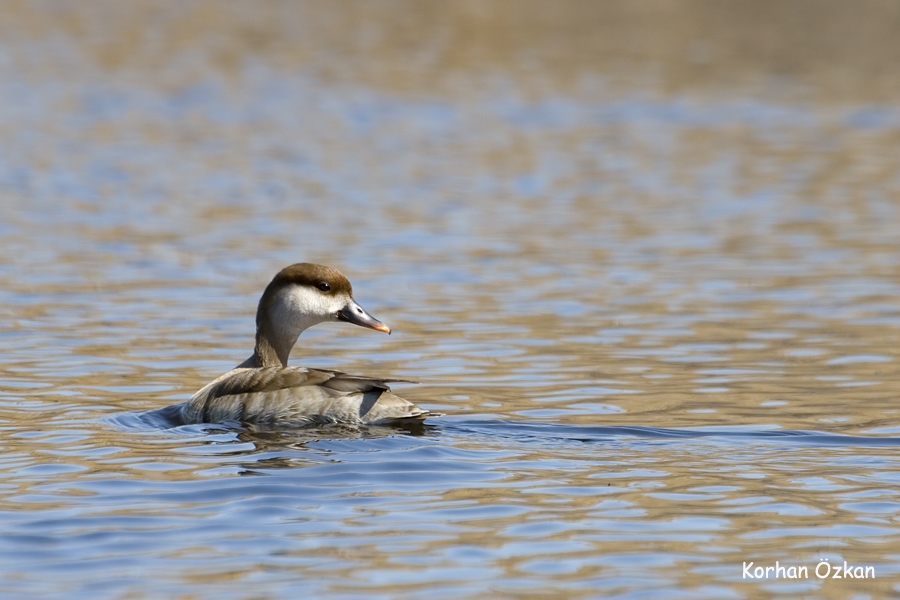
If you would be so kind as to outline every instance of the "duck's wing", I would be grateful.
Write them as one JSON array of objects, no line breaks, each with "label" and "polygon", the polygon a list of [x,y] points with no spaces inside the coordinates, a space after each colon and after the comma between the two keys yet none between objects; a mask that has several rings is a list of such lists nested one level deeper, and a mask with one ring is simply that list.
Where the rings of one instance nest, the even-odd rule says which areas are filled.
[{"label": "duck's wing", "polygon": [[430,413],[391,393],[387,383],[407,381],[350,375],[337,371],[296,367],[266,367],[262,368],[237,368],[213,381],[195,394],[182,411],[183,420],[188,423],[233,421],[280,426],[302,426],[320,423],[338,422],[349,423],[387,423],[400,420],[423,419]]},{"label": "duck's wing", "polygon": [[354,392],[365,392],[378,389],[389,391],[388,383],[419,383],[412,380],[393,378],[381,378],[365,376],[351,375],[337,370],[321,369],[304,369],[308,371],[315,371],[319,376],[332,375],[320,384],[337,391]]}]

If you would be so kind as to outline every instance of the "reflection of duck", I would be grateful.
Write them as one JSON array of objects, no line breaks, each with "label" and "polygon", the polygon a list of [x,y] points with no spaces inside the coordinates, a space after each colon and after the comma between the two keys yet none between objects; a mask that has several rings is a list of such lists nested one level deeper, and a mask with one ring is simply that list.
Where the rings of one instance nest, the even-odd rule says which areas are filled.
[{"label": "reflection of duck", "polygon": [[256,342],[253,354],[237,367],[206,385],[180,408],[182,423],[206,423],[232,421],[267,426],[295,427],[327,423],[370,424],[381,425],[423,421],[427,416],[437,416],[393,394],[386,383],[397,380],[349,375],[338,371],[287,366],[288,357],[301,332],[318,323],[338,320],[389,333],[390,328],[370,315],[353,300],[350,282],[339,271],[321,265],[298,263],[285,268],[277,274],[264,291],[258,306]]}]

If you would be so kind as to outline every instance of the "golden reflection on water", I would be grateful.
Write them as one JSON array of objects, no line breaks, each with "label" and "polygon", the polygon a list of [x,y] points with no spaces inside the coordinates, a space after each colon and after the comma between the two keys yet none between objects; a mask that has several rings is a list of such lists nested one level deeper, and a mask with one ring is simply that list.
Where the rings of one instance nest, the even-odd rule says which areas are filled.
[{"label": "golden reflection on water", "polygon": [[[212,72],[219,77],[239,77],[250,56],[287,73],[308,69],[330,84],[349,81],[395,92],[419,94],[465,92],[464,81],[473,76],[532,82],[522,92],[537,96],[555,89],[570,93],[585,85],[585,78],[597,78],[627,94],[640,85],[668,94],[715,93],[734,89],[831,101],[893,101],[900,87],[895,65],[900,55],[894,28],[900,15],[892,3],[869,0],[850,6],[840,2],[812,8],[808,2],[767,0],[739,5],[706,0],[687,3],[613,1],[600,3],[564,0],[550,6],[539,0],[465,0],[457,2],[262,1],[251,4],[197,0],[173,8],[166,2],[147,0],[125,3],[103,0],[88,3],[14,2],[7,7],[0,29],[14,65],[25,65],[49,76],[84,76],[83,67],[131,80],[145,76],[176,90]],[[34,41],[57,45],[47,53],[30,53]]]},{"label": "golden reflection on water", "polygon": [[[896,10],[888,4],[722,3],[505,3],[217,3],[10,3],[0,23],[1,133],[9,160],[0,169],[4,255],[0,263],[0,383],[0,551],[24,594],[59,593],[46,575],[65,566],[66,591],[91,596],[91,583],[124,572],[113,595],[145,595],[146,572],[167,595],[241,589],[272,595],[345,591],[391,596],[429,591],[451,597],[555,591],[568,597],[672,592],[711,597],[773,593],[826,597],[896,593],[897,345],[900,336],[898,143]],[[304,333],[294,362],[421,380],[397,392],[448,417],[419,432],[330,430],[290,433],[159,427],[140,414],[180,401],[251,352],[255,301],[274,271],[299,259],[333,264],[352,278],[357,301],[395,328],[391,337],[335,326]],[[740,580],[741,561],[809,565],[825,557],[878,566],[876,581],[759,582]]]}]

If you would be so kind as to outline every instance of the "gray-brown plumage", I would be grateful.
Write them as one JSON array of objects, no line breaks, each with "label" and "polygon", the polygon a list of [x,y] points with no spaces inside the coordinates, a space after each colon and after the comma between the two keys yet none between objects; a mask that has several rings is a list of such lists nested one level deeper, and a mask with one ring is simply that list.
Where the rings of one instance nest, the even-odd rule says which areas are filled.
[{"label": "gray-brown plumage", "polygon": [[354,376],[337,371],[287,366],[289,354],[301,332],[316,323],[340,320],[388,333],[390,329],[365,311],[353,300],[350,282],[339,272],[328,267],[300,262],[281,270],[266,288],[259,302],[256,320],[256,342],[253,354],[237,367],[202,388],[180,409],[183,423],[213,423],[231,421],[270,426],[295,427],[327,423],[370,424],[388,424],[422,420],[435,415],[393,394],[387,384],[406,380]]}]

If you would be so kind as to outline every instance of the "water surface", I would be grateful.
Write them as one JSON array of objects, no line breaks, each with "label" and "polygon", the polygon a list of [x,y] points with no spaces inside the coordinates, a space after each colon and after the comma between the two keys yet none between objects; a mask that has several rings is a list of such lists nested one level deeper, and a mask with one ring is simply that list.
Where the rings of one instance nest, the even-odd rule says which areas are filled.
[{"label": "water surface", "polygon": [[[595,48],[588,33],[574,27],[571,47],[556,37],[530,37],[532,24],[509,20],[508,37],[481,38],[507,18],[472,8],[422,14],[385,3],[384,21],[361,18],[352,2],[309,13],[278,2],[251,16],[237,4],[218,11],[198,2],[183,14],[153,2],[116,12],[49,4],[11,10],[0,84],[0,235],[4,250],[0,265],[0,580],[9,596],[36,597],[599,597],[886,597],[900,592],[900,429],[898,347],[900,336],[900,109],[871,88],[868,99],[833,97],[814,57],[777,93],[749,84],[710,91],[685,75],[674,90],[643,72],[606,77],[618,51]],[[334,428],[267,433],[219,426],[166,427],[145,413],[178,402],[251,353],[255,302],[275,271],[297,260],[331,264],[350,277],[359,303],[395,329],[390,337],[334,323],[302,335],[293,363],[420,380],[394,391],[445,416],[415,430]],[[747,579],[742,566],[775,565],[808,567],[805,579]],[[829,565],[873,566],[875,579],[819,579],[814,569],[827,559]],[[412,35],[411,22],[431,29],[427,43]],[[594,71],[584,59],[593,51],[604,58]],[[473,47],[454,44],[473,30]],[[756,77],[735,62],[735,77]]]}]

